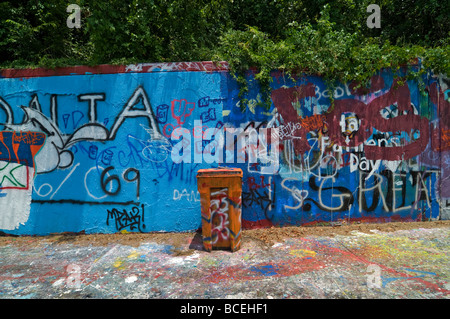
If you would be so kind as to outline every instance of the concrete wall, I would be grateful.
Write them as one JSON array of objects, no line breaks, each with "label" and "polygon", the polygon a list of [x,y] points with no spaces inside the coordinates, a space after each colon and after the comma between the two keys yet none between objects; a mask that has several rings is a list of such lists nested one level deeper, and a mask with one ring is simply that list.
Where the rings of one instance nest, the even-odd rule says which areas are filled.
[{"label": "concrete wall", "polygon": [[[239,105],[237,84],[230,75],[225,64],[219,67],[207,62],[61,68],[56,70],[1,70],[0,78],[0,231],[13,234],[45,234],[63,232],[110,233],[121,231],[181,231],[194,230],[201,226],[200,196],[197,190],[196,175],[197,169],[221,166],[237,167],[243,169],[242,224],[246,228],[271,226],[323,224],[448,219],[450,209],[450,106],[446,79],[437,76],[424,79],[428,93],[420,94],[417,83],[409,82],[398,87],[389,69],[373,77],[370,92],[356,91],[352,84],[340,84],[334,92],[335,106],[330,108],[330,96],[321,77],[305,76],[294,83],[278,71],[273,74],[272,106],[268,110],[258,104],[262,97],[253,82],[245,111]],[[251,150],[242,156],[235,142],[220,134],[232,128],[241,130],[237,138],[257,131],[257,147],[267,142],[268,148],[250,159],[252,143],[244,150]],[[261,132],[268,132],[270,138],[263,140]],[[181,134],[176,140],[171,133],[175,131]],[[215,162],[221,155],[224,159],[221,163]]]}]

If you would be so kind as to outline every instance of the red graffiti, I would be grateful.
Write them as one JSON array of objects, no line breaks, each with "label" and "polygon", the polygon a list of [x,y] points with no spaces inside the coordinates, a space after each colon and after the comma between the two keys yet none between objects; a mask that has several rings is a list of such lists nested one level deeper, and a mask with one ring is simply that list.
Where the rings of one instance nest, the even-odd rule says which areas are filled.
[{"label": "red graffiti", "polygon": [[195,107],[195,102],[189,102],[188,103],[186,99],[183,99],[179,100],[172,100],[171,104],[171,108],[173,119],[174,117],[179,125],[183,125],[185,122],[186,118],[190,116]]},{"label": "red graffiti", "polygon": [[440,131],[436,129],[433,132],[433,137],[432,137],[435,141],[439,141],[436,143],[434,143],[434,145],[433,149],[436,151],[443,151],[450,150],[450,129],[446,130],[447,129],[441,129]]},{"label": "red graffiti", "polygon": [[450,149],[450,102],[445,99],[445,94],[439,87],[437,82],[435,82],[425,89],[428,91],[431,102],[437,106],[437,113],[439,114],[440,122],[440,129],[435,127],[432,131],[431,144],[431,148],[435,151],[445,151]]},{"label": "red graffiti", "polygon": [[301,126],[305,128],[308,131],[323,129],[324,121],[327,118],[323,115],[319,114],[318,115],[308,116],[310,117],[300,118],[300,120]]},{"label": "red graffiti", "polygon": [[181,99],[179,100],[175,99],[171,101],[171,110],[172,116],[177,122],[177,126],[170,123],[166,124],[163,129],[163,133],[166,137],[170,137],[174,129],[182,126],[185,122],[187,117],[191,115],[195,107],[195,102],[189,102],[185,99]]},{"label": "red graffiti", "polygon": [[270,183],[265,183],[264,178],[265,177],[261,175],[260,177],[260,181],[259,185],[255,180],[255,177],[248,177],[247,184],[249,188],[250,189],[257,189],[267,187],[271,186],[270,185]]},{"label": "red graffiti", "polygon": [[[307,97],[315,97],[315,86],[311,83],[297,87],[287,88],[282,88],[272,91],[271,98],[278,112],[282,117],[284,121],[284,125],[287,125],[299,123],[301,120],[298,115],[292,104],[301,100]],[[296,130],[292,133],[294,150],[296,155],[301,154],[309,150],[310,147],[305,137],[308,132],[308,129],[302,125],[302,128]],[[303,119],[306,124],[310,124],[307,119]]]},{"label": "red graffiti", "polygon": [[[399,85],[397,80],[394,80],[390,90],[386,93],[374,99],[367,104],[355,99],[348,99],[336,100],[333,110],[324,116],[320,115],[304,118],[299,118],[296,111],[292,106],[292,103],[308,96],[314,91],[308,85],[306,91],[304,87],[284,88],[272,91],[272,98],[277,110],[286,122],[301,123],[302,127],[294,133],[300,138],[293,141],[296,155],[303,154],[311,148],[306,138],[307,133],[312,130],[322,129],[321,122],[325,123],[324,130],[334,144],[344,147],[357,147],[369,139],[375,129],[382,132],[405,132],[412,135],[413,130],[416,134],[407,145],[384,147],[376,145],[364,145],[364,149],[367,159],[374,160],[382,159],[387,160],[393,160],[408,159],[416,156],[423,152],[429,142],[429,122],[427,118],[414,114],[411,104],[409,88],[407,84]],[[398,116],[383,118],[382,110],[391,106],[395,106]],[[370,91],[380,90],[384,82],[379,77],[372,80],[376,87]]]},{"label": "red graffiti", "polygon": [[438,86],[437,82],[433,82],[427,89],[431,102],[437,106],[437,110],[440,115],[441,125],[442,126],[450,130],[450,102],[445,99],[445,94]]},{"label": "red graffiti", "polygon": [[227,193],[228,189],[224,188],[211,193],[210,202],[210,212],[212,228],[211,229],[211,236],[212,244],[215,244],[229,240],[230,231],[229,226],[230,222],[228,218],[228,209],[229,203],[227,199],[228,195]]},{"label": "red graffiti", "polygon": [[369,93],[373,93],[380,90],[384,88],[385,82],[384,84],[384,80],[381,75],[376,75],[371,78],[369,88],[366,88],[362,87],[356,88],[356,86],[360,83],[354,82],[352,82],[349,86],[350,91],[351,89],[352,94],[359,95],[364,95]]},{"label": "red graffiti", "polygon": [[22,132],[4,131],[0,131],[0,158],[3,160],[11,161],[20,163],[23,162],[27,163],[28,166],[32,166],[34,162],[34,158],[41,148],[43,147],[46,137],[45,133],[35,132]]}]

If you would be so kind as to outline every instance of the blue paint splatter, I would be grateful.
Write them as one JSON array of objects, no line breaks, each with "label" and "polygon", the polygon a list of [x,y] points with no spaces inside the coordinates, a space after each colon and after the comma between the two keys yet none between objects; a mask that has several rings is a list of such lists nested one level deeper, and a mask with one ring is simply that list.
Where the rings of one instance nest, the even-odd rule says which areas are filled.
[{"label": "blue paint splatter", "polygon": [[277,275],[278,273],[277,271],[278,269],[271,265],[265,265],[267,266],[262,266],[258,267],[254,266],[250,267],[250,270],[256,272],[257,272],[265,276],[270,276]]},{"label": "blue paint splatter", "polygon": [[[437,275],[436,273],[432,272],[423,271],[406,268],[402,268],[405,270],[412,272],[427,274],[432,275]],[[422,275],[421,277],[423,277]]]},{"label": "blue paint splatter", "polygon": [[403,268],[404,270],[412,272],[420,273],[424,274],[422,275],[411,277],[406,277],[392,278],[388,278],[382,277],[382,287],[385,287],[387,283],[397,280],[407,280],[421,278],[425,277],[425,275],[432,275],[436,276],[437,274],[433,272],[431,272],[416,270],[408,268]]}]

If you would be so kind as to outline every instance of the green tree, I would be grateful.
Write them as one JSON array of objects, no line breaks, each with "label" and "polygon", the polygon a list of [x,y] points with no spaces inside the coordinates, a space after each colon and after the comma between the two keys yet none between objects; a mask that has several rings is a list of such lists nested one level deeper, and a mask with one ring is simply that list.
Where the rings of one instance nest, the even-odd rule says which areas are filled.
[{"label": "green tree", "polygon": [[322,75],[332,82],[352,79],[365,84],[372,73],[384,67],[395,67],[410,62],[415,58],[420,58],[424,66],[448,74],[449,64],[449,2],[434,0],[376,0],[381,9],[381,29],[366,27],[367,7],[373,0],[138,0],[122,1],[74,0],[82,9],[82,29],[71,29],[66,26],[68,1],[60,0],[25,0],[21,1],[4,1],[0,3],[0,67],[54,66],[80,64],[123,63],[172,61],[227,60],[245,89],[242,73],[250,67],[257,67],[256,76],[262,86],[270,87],[270,70],[281,69],[287,72],[299,70]]},{"label": "green tree", "polygon": [[56,60],[61,59],[82,61],[86,62],[89,57],[85,48],[86,38],[82,31],[74,29],[69,29],[66,25],[66,20],[69,14],[66,12],[67,2],[62,0],[40,1],[13,1],[0,3],[0,48],[1,64],[10,64],[14,66],[43,65]]},{"label": "green tree", "polygon": [[181,0],[175,1],[153,0],[137,0],[126,2],[119,0],[111,0],[109,7],[97,1],[92,1],[88,6],[89,16],[87,20],[87,30],[94,49],[92,58],[97,62],[106,63],[116,60],[139,61],[144,62],[167,61],[183,61],[196,60],[208,58],[208,52],[217,44],[217,39],[224,30],[229,20],[227,13],[223,14],[223,9],[220,2],[197,0]]}]

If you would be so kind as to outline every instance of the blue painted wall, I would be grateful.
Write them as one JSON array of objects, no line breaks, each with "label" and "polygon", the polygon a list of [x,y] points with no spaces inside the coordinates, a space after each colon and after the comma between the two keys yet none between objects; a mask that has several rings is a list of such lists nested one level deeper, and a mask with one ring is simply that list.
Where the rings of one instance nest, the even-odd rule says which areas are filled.
[{"label": "blue painted wall", "polygon": [[[106,74],[71,74],[31,77],[3,77],[0,82],[0,231],[13,234],[45,234],[63,232],[110,233],[121,231],[185,231],[200,228],[200,197],[197,191],[196,174],[198,169],[221,166],[241,167],[244,172],[242,202],[242,224],[247,228],[275,225],[294,225],[342,223],[358,221],[380,222],[402,220],[409,221],[448,218],[447,207],[450,203],[448,172],[450,145],[447,138],[449,109],[446,79],[435,77],[426,78],[427,94],[421,94],[416,83],[410,82],[398,93],[393,93],[394,76],[387,70],[374,78],[372,92],[356,93],[351,85],[340,84],[335,91],[335,101],[342,100],[346,112],[334,111],[330,108],[329,94],[321,77],[308,76],[294,83],[276,72],[273,78],[273,102],[269,110],[257,103],[262,99],[258,87],[252,84],[245,109],[239,104],[237,84],[226,70],[206,71],[172,70],[168,72],[157,69],[147,72],[130,72]],[[217,154],[212,149],[211,136],[202,136],[210,128],[217,132],[230,128],[255,129],[270,128],[279,135],[277,164],[270,170],[265,170],[266,163],[218,163],[195,162],[199,154]],[[388,121],[400,116],[420,124],[416,131],[402,126],[393,132]],[[408,146],[403,149],[388,150],[401,155],[399,160],[393,160],[381,151],[372,148],[372,161],[366,158],[369,146],[379,147]],[[177,163],[171,153],[181,146],[186,146],[184,155],[192,161]],[[174,140],[170,134],[179,127],[191,134],[191,139]],[[349,144],[359,146],[347,148],[334,134],[345,136]],[[296,146],[300,139],[309,145],[306,150]],[[304,88],[299,95],[291,94],[290,88]],[[390,94],[400,102],[385,99]],[[365,110],[376,107],[378,113]],[[411,102],[406,111],[404,101]]]}]

